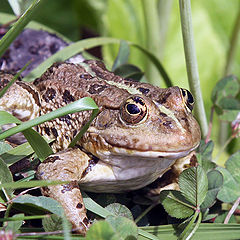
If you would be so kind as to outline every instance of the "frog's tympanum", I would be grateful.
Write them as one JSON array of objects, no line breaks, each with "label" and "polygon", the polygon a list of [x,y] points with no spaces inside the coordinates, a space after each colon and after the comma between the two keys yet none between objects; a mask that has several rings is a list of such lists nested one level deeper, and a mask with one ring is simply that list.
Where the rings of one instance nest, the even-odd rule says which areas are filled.
[{"label": "frog's tympanum", "polygon": [[[63,63],[56,63],[41,76],[32,83],[17,81],[0,100],[0,108],[9,112],[23,121],[29,120],[52,111],[74,101],[87,96],[93,98],[100,110],[98,115],[82,138],[74,148],[67,149],[68,145],[81,128],[90,119],[91,111],[80,112],[67,115],[40,125],[36,129],[40,134],[52,139],[56,139],[52,146],[56,153],[48,157],[37,169],[37,179],[61,180],[72,181],[68,184],[46,187],[42,189],[42,193],[55,199],[61,203],[67,216],[74,228],[83,233],[88,229],[89,223],[79,187],[94,192],[110,192],[117,193],[141,188],[152,182],[172,167],[176,161],[180,167],[179,160],[187,156],[198,146],[200,139],[200,129],[191,112],[193,108],[194,100],[189,91],[176,87],[164,89],[148,84],[122,78],[108,71],[102,62],[90,60],[79,64]],[[12,75],[2,72],[0,76],[1,80],[0,84],[1,88],[7,84]]]}]

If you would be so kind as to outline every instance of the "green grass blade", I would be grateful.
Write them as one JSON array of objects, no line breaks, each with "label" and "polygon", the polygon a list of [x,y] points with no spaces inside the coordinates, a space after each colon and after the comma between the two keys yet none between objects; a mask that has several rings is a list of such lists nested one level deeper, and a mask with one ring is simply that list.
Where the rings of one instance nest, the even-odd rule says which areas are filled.
[{"label": "green grass blade", "polygon": [[0,111],[0,125],[6,125],[4,124],[14,123],[21,124],[22,122],[18,119],[9,113],[5,111]]},{"label": "green grass blade", "polygon": [[[4,139],[10,136],[19,132],[21,132],[27,129],[40,124],[46,121],[48,121],[62,116],[76,112],[87,110],[93,110],[98,109],[97,105],[95,103],[91,98],[87,97],[80,99],[63,107],[51,112],[32,120],[23,123],[4,132],[0,134],[0,140]],[[0,120],[1,118],[1,114],[2,112],[0,110]]]},{"label": "green grass blade", "polygon": [[30,128],[28,129],[23,131],[23,133],[25,137],[31,146],[34,150],[40,160],[41,161],[45,160],[49,155],[53,154],[53,152],[49,145],[47,143],[41,135],[37,132]]},{"label": "green grass blade", "polygon": [[0,57],[3,55],[6,50],[14,40],[28,23],[31,19],[34,13],[39,6],[42,1],[40,0],[35,0],[33,3],[27,10],[18,20],[13,26],[3,37],[0,41]]},{"label": "green grass blade", "polygon": [[57,181],[49,180],[31,180],[33,181],[25,182],[16,182],[6,183],[0,184],[0,190],[1,188],[12,189],[31,188],[34,187],[41,187],[53,185],[64,184],[69,183],[69,181],[65,181],[55,180]]},{"label": "green grass blade", "polygon": [[[27,156],[34,153],[34,151],[30,144],[27,142],[13,148],[6,152],[0,155],[0,156],[8,166],[8,167],[22,159]],[[53,140],[49,141],[45,140],[49,143]]]},{"label": "green grass blade", "polygon": [[75,145],[80,139],[89,127],[92,122],[97,115],[99,111],[98,109],[94,110],[93,111],[89,121],[84,125],[80,131],[72,141],[69,145],[69,147],[74,147]]},{"label": "green grass blade", "polygon": [[[119,39],[103,37],[100,37],[96,38],[92,38],[81,40],[70,45],[59,51],[46,60],[42,63],[25,77],[23,81],[31,81],[40,76],[54,63],[58,61],[64,61],[69,58],[80,52],[100,45],[111,44],[120,44],[121,40]],[[133,44],[135,43],[128,42],[130,45],[138,49],[142,52],[150,59],[157,69],[159,73],[163,78],[167,86],[169,87],[173,85],[164,68],[161,63],[155,56],[155,55],[139,45]]]},{"label": "green grass blade", "polygon": [[132,46],[140,50],[141,51],[150,59],[157,69],[159,73],[162,77],[167,87],[169,87],[173,86],[172,82],[168,75],[163,66],[156,56],[149,51],[139,45],[132,43],[128,43]]}]

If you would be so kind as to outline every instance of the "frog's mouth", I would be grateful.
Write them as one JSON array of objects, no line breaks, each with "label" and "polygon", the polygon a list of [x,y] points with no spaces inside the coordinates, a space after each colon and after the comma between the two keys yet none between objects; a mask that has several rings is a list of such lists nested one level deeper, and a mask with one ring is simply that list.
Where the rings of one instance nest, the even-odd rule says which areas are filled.
[{"label": "frog's mouth", "polygon": [[148,151],[142,151],[130,149],[128,149],[117,147],[113,147],[111,150],[111,154],[114,155],[116,154],[117,155],[132,156],[144,158],[159,159],[163,158],[174,159],[172,160],[184,157],[194,150],[199,146],[197,145],[188,150],[172,152],[165,152],[146,150]]}]

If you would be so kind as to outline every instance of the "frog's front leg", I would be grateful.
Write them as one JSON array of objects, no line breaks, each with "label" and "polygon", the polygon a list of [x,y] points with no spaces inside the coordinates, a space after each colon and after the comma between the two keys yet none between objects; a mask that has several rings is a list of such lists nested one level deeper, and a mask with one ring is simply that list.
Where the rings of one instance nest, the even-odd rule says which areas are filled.
[{"label": "frog's front leg", "polygon": [[89,156],[77,148],[69,149],[55,154],[48,157],[44,162],[40,164],[37,170],[37,178],[43,180],[54,180],[71,181],[71,183],[52,186],[49,186],[42,188],[43,195],[51,197],[60,202],[64,209],[66,215],[68,219],[73,225],[73,229],[77,229],[76,231],[80,233],[85,234],[89,224],[86,215],[86,211],[78,184],[78,182],[81,178],[83,172],[88,166],[90,160]]}]

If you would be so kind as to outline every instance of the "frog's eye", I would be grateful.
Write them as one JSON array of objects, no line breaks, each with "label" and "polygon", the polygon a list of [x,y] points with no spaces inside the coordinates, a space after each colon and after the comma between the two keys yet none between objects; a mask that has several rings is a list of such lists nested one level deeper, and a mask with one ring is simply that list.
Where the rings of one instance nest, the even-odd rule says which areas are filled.
[{"label": "frog's eye", "polygon": [[138,124],[145,120],[147,115],[147,107],[145,102],[144,99],[138,96],[133,96],[129,98],[122,104],[120,111],[120,115],[121,119],[122,120],[127,124]]},{"label": "frog's eye", "polygon": [[181,93],[184,100],[185,105],[187,106],[190,111],[194,110],[193,109],[194,103],[194,99],[192,95],[187,89],[182,89],[181,87]]}]

